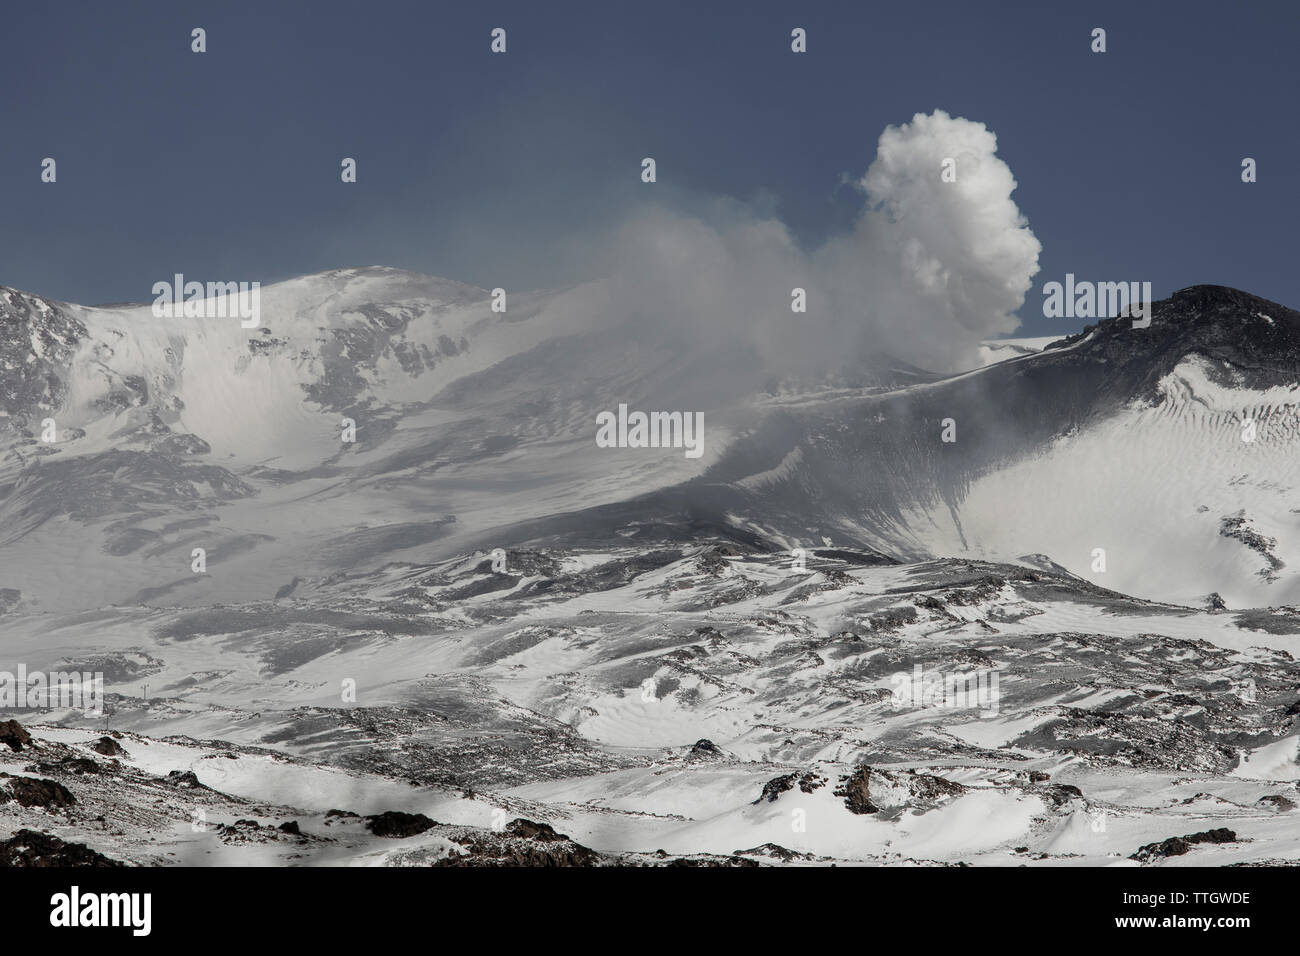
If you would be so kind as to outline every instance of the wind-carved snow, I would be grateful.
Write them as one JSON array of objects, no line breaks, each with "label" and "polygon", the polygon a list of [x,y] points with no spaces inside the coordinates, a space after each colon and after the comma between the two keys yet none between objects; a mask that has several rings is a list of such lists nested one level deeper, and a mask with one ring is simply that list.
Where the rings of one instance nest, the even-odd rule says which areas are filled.
[{"label": "wind-carved snow", "polygon": [[[775,382],[766,398],[718,391],[712,371],[726,356],[698,356],[628,325],[591,330],[573,292],[513,294],[506,313],[492,313],[487,290],[373,266],[271,284],[262,291],[262,326],[245,331],[237,320],[156,319],[148,307],[66,307],[5,289],[3,307],[25,318],[27,337],[16,350],[54,374],[25,375],[9,404],[22,411],[26,438],[11,443],[0,470],[12,491],[1,505],[9,579],[31,608],[92,607],[121,601],[226,601],[273,596],[295,579],[476,548],[583,531],[591,539],[720,523],[783,547],[837,540],[904,557],[967,554],[1002,560],[1038,553],[1100,584],[1171,600],[1199,602],[1214,592],[1233,607],[1297,601],[1295,514],[1286,498],[1295,484],[1297,424],[1294,385],[1247,389],[1259,361],[1210,360],[1194,346],[1141,400],[1112,407],[1080,404],[1100,368],[1145,361],[1143,333],[1114,325],[1060,342],[1007,339],[1013,358],[947,378],[912,373],[891,381],[886,360],[866,378]],[[704,409],[706,454],[697,462],[659,449],[601,449],[593,441],[595,416],[625,402],[631,407]],[[1289,335],[1290,312],[1252,307],[1242,293],[1197,287],[1163,305],[1155,328],[1170,336],[1198,309],[1228,310],[1212,329],[1227,337]],[[48,413],[59,423],[56,442],[36,442],[34,427]],[[980,409],[1023,380],[1036,383],[1008,405]],[[189,553],[199,546],[212,558],[206,577],[189,571]],[[937,437],[946,418],[956,422],[956,443],[945,447]],[[356,442],[340,442],[345,418],[356,423]],[[1104,550],[1106,571],[1093,571],[1097,548]]]},{"label": "wind-carved snow", "polygon": [[[721,862],[1131,863],[1137,847],[1208,827],[1231,827],[1240,839],[1192,851],[1185,863],[1297,860],[1298,515],[1297,314],[1231,290],[1196,286],[1158,304],[1150,330],[1109,319],[1064,343],[1014,344],[1011,358],[945,378],[893,362],[736,391],[724,371],[730,352],[701,355],[631,324],[591,328],[570,293],[511,294],[508,312],[492,313],[486,290],[388,268],[328,272],[266,287],[260,329],[231,320],[156,319],[147,306],[87,308],[1,289],[0,602],[6,654],[34,669],[102,670],[125,755],[80,774],[106,721],[63,710],[28,713],[43,769],[79,796],[62,832],[132,862],[427,864],[487,852],[501,811],[552,823],[582,843],[519,840],[565,847],[563,861],[661,862],[679,853]],[[599,449],[594,416],[618,406],[704,411],[705,455],[695,462],[671,449]],[[996,707],[895,700],[915,672],[999,677]],[[333,810],[423,813],[440,823],[393,842]],[[0,818],[13,829],[47,817],[0,797]],[[220,825],[206,836],[189,826],[196,805]],[[11,776],[29,773],[30,753],[0,758]],[[59,426],[53,443],[38,438],[47,416]],[[191,571],[192,548],[207,552],[206,571]],[[341,441],[344,418],[356,422],[356,442]],[[298,818],[306,837],[277,827]]]},{"label": "wind-carved snow", "polygon": [[[1255,390],[1216,383],[1204,358],[1193,355],[1182,360],[1158,385],[1161,401],[1131,405],[1103,422],[1062,437],[1032,456],[973,482],[959,508],[961,534],[943,509],[913,512],[906,522],[910,531],[933,553],[996,556],[1040,552],[1094,583],[1127,593],[1198,605],[1210,592],[1219,592],[1231,607],[1300,603],[1300,578],[1291,572],[1272,582],[1259,572],[1268,568],[1258,553],[1219,533],[1224,519],[1242,512],[1259,535],[1277,540],[1274,556],[1290,568],[1300,567],[1300,388],[1294,385]],[[1105,549],[1105,572],[1093,570],[1095,548]],[[1246,422],[1255,422],[1255,439],[1242,441]]]},{"label": "wind-carved snow", "polygon": [[[469,546],[496,527],[621,501],[698,477],[727,444],[734,429],[726,409],[705,416],[704,454],[698,461],[655,449],[600,449],[593,440],[599,411],[667,395],[689,402],[701,379],[673,349],[590,332],[570,293],[511,293],[506,312],[491,311],[489,292],[456,282],[374,267],[331,272],[270,285],[261,290],[261,324],[245,330],[237,318],[155,317],[150,306],[67,307],[68,333],[46,316],[44,301],[5,290],[10,307],[39,317],[19,351],[51,356],[60,386],[57,403],[25,415],[26,439],[16,442],[7,463],[19,491],[0,504],[7,540],[5,587],[16,588],[31,608],[90,607],[131,600],[201,602],[272,596],[293,579],[411,555],[444,538],[447,553]],[[189,554],[198,546],[209,554],[207,576],[192,574]],[[34,441],[45,413],[57,420],[54,443]],[[122,464],[149,472],[156,484],[146,494]],[[35,454],[53,470],[21,472]],[[99,503],[88,509],[81,492],[98,488]],[[345,419],[355,425],[355,443],[343,442]]]},{"label": "wind-carved snow", "polygon": [[[79,798],[58,832],[115,858],[157,863],[400,863],[482,851],[502,813],[549,823],[610,862],[652,862],[684,856],[797,863],[1139,864],[1130,858],[1140,846],[1197,830],[1230,827],[1236,838],[1163,863],[1200,865],[1299,859],[1296,642],[1300,619],[1203,612],[1125,598],[1059,573],[957,560],[881,566],[870,553],[812,548],[802,570],[785,554],[751,553],[721,542],[678,549],[510,550],[499,573],[487,552],[305,585],[294,599],[191,610],[120,607],[89,615],[18,617],[7,626],[7,651],[47,671],[69,664],[106,670],[110,725],[126,753],[110,761],[90,749],[106,723],[66,711],[25,716],[46,769]],[[996,706],[898,705],[894,691],[917,667],[931,675],[995,667],[1001,678]],[[352,814],[423,813],[439,824],[402,840],[376,838]],[[44,812],[0,803],[3,823],[29,827]],[[0,756],[5,771],[22,776],[33,755]],[[340,703],[340,678],[356,681],[357,702]],[[100,771],[78,774],[74,762],[90,757]],[[304,837],[277,830],[285,820],[297,821]],[[202,809],[207,829],[189,826]]]}]

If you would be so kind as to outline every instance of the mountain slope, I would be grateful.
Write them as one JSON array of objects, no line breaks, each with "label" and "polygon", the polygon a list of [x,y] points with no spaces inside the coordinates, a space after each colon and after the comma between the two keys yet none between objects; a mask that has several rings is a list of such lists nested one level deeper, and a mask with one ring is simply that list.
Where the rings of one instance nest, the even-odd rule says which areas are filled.
[{"label": "mountain slope", "polygon": [[[6,625],[6,651],[39,670],[96,669],[105,673],[105,717],[59,707],[20,715],[36,746],[0,758],[0,826],[45,830],[131,863],[428,864],[497,838],[513,817],[545,822],[603,856],[635,863],[704,854],[786,864],[1216,864],[1300,860],[1298,614],[1210,613],[1128,598],[1060,573],[962,560],[896,566],[865,552],[818,548],[800,569],[788,558],[704,541],[682,550],[511,551],[503,574],[483,554],[347,577],[278,601],[199,609],[114,608],[92,614],[22,617]],[[25,778],[52,781],[77,801],[57,813],[5,796]],[[429,827],[382,836],[367,832],[365,817],[391,812],[425,815]],[[1172,858],[1140,849],[1175,837],[1224,829],[1231,835]],[[94,747],[111,730],[124,754]],[[293,819],[305,836],[279,829]]]},{"label": "mountain slope", "polygon": [[[1157,865],[1292,862],[1300,858],[1296,608],[1295,497],[1300,314],[1229,289],[1196,286],[1156,305],[1149,330],[1111,319],[1041,350],[946,379],[878,357],[814,378],[764,380],[743,350],[703,353],[630,322],[592,323],[569,292],[512,297],[508,313],[491,313],[487,292],[392,270],[363,269],[309,276],[264,290],[263,328],[155,319],[146,307],[84,308],[0,289],[5,391],[0,433],[0,629],[6,654],[32,671],[101,673],[106,691],[102,716],[57,704],[21,708],[0,785],[0,855],[103,856],[131,863],[438,865],[789,864]],[[693,461],[676,448],[597,448],[594,416],[619,405],[705,412],[706,455]],[[340,441],[344,417],[357,423],[357,441]],[[191,570],[192,548],[206,549],[207,569]],[[1106,549],[1106,571],[1093,571],[1093,547]]]},{"label": "mountain slope", "polygon": [[[495,546],[690,541],[702,528],[766,550],[833,543],[871,549],[905,560],[957,554],[1004,561],[1039,554],[1108,588],[1185,603],[1201,603],[1213,592],[1233,606],[1298,603],[1296,391],[1300,375],[1300,317],[1290,309],[1223,287],[1197,286],[1155,304],[1150,329],[1106,319],[1081,334],[971,372],[941,379],[877,356],[814,380],[771,380],[742,348],[705,352],[619,316],[593,321],[577,292],[512,295],[506,313],[492,312],[486,290],[375,266],[308,276],[264,288],[261,327],[244,330],[236,319],[158,319],[145,306],[81,307],[0,289],[0,360],[4,367],[0,435],[0,585],[28,610],[86,608],[112,603],[198,604],[271,598],[302,581]],[[702,411],[707,425],[703,458],[687,459],[679,449],[598,448],[595,416],[621,404],[644,410]],[[206,572],[190,568],[196,547],[206,552]],[[41,441],[46,418],[57,425],[56,441]],[[355,423],[355,442],[343,441],[345,419]]]},{"label": "mountain slope", "polygon": [[[1189,288],[1155,305],[1150,329],[1132,329],[1130,319],[1109,319],[1041,351],[937,382],[890,391],[775,407],[762,426],[735,443],[699,480],[641,500],[534,526],[521,540],[548,541],[587,523],[613,530],[633,522],[690,522],[738,527],[783,547],[833,542],[869,547],[912,560],[934,555],[969,555],[1002,561],[1042,553],[1084,577],[1128,593],[1197,604],[1214,591],[1236,606],[1300,602],[1300,581],[1291,570],[1300,559],[1300,513],[1294,492],[1300,472],[1300,313],[1221,286]],[[1094,570],[1096,548],[1105,550],[1105,571]],[[955,441],[942,440],[949,419]]]}]

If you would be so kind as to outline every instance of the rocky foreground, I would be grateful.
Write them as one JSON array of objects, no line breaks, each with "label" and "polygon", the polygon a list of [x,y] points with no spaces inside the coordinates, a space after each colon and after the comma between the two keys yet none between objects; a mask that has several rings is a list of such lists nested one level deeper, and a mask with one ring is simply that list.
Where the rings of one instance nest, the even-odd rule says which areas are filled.
[{"label": "rocky foreground", "polygon": [[1015,565],[943,560],[903,566],[871,552],[828,548],[794,556],[715,543],[617,551],[511,551],[494,571],[490,554],[303,583],[280,601],[189,610],[115,606],[89,615],[6,617],[6,649],[33,669],[75,666],[105,674],[105,712],[26,710],[0,728],[0,853],[4,865],[816,865],[820,864],[1129,865],[1289,863],[1299,859],[1300,613],[1296,608],[1198,610],[1129,598],[1085,582],[1032,555]]}]

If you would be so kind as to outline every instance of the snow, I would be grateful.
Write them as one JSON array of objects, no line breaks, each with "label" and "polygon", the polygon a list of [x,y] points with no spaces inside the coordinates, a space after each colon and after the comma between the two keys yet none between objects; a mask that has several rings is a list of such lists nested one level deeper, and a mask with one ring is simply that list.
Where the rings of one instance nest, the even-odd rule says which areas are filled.
[{"label": "snow", "polygon": [[1293,735],[1271,744],[1250,750],[1243,756],[1240,766],[1234,771],[1235,775],[1249,779],[1279,781],[1300,781],[1300,737]]},{"label": "snow", "polygon": [[1046,336],[1044,337],[1011,338],[987,340],[979,346],[976,356],[978,361],[976,367],[983,367],[1012,358],[1038,353],[1054,342],[1060,341],[1065,336]]},{"label": "snow", "polygon": [[[918,552],[959,559],[875,567],[761,551],[718,559],[710,541],[680,544],[681,556],[625,573],[614,564],[677,544],[644,542],[629,523],[613,545],[547,550],[561,574],[511,567],[504,579],[478,569],[494,547],[518,547],[538,519],[579,514],[702,478],[762,416],[751,407],[708,409],[705,458],[594,446],[594,414],[639,396],[702,396],[708,388],[672,348],[585,336],[569,293],[512,295],[510,313],[490,313],[485,290],[373,267],[295,279],[261,291],[267,336],[234,320],[156,319],[147,306],[73,310],[90,332],[72,361],[59,429],[70,435],[34,464],[17,444],[0,477],[19,488],[5,499],[2,587],[22,589],[23,604],[3,617],[5,655],[37,671],[80,658],[114,670],[111,719],[93,724],[73,712],[32,715],[42,738],[82,748],[109,724],[125,735],[124,766],[146,777],[190,770],[217,795],[183,794],[158,820],[122,839],[134,859],[155,852],[248,866],[285,862],[297,845],[231,845],[184,823],[196,800],[218,821],[298,819],[324,833],[326,810],[421,812],[444,823],[488,828],[502,809],[543,818],[601,852],[730,853],[768,843],[849,863],[951,862],[1124,864],[1138,845],[1224,824],[1239,830],[1242,844],[1200,848],[1184,862],[1300,858],[1300,841],[1279,797],[1300,780],[1299,739],[1277,714],[1288,705],[1300,599],[1297,486],[1300,386],[1252,389],[1225,383],[1192,354],[1159,382],[1159,401],[1134,403],[974,480],[961,500],[916,506],[896,521]],[[890,676],[919,662],[942,672],[977,662],[1001,674],[999,712],[889,708]],[[223,497],[215,479],[179,466],[147,487],[132,487],[127,463],[89,471],[91,457],[131,448],[155,463],[153,417],[212,446],[183,464],[228,471],[251,492]],[[919,769],[965,788],[932,801],[911,798],[873,814],[853,814],[835,786],[865,760],[896,773]],[[378,844],[356,823],[329,824],[339,841],[313,850],[312,862],[411,866],[456,850],[442,834]],[[742,502],[802,479],[814,456],[795,444],[733,481]],[[1165,604],[1095,594],[1047,570],[1047,585],[971,559],[1012,560],[1041,554],[1089,582]],[[790,415],[854,406],[867,389],[784,394],[774,405]],[[1028,363],[1052,338],[986,342],[984,361]],[[821,773],[826,785],[759,801],[763,785],[779,775]],[[1159,727],[1192,738],[1179,766],[1140,730]],[[1228,689],[1243,675],[1268,685],[1261,702],[1239,702]],[[826,527],[794,527],[769,543],[830,542]],[[968,600],[947,598],[956,580],[1003,578]],[[762,533],[768,517],[739,505],[724,520]],[[1131,716],[1115,730],[1084,726],[1080,713]],[[1226,715],[1235,721],[1231,738],[1194,736]],[[1228,613],[1194,612],[1211,590],[1226,598]],[[1083,790],[1064,801],[1029,770]],[[340,445],[343,412],[357,417],[358,443]],[[453,344],[427,363],[411,357],[444,337]],[[208,550],[207,573],[190,572],[193,547]],[[690,755],[701,737],[718,744],[720,756]],[[31,761],[15,754],[0,763],[18,773]],[[355,681],[357,702],[342,700],[342,681]],[[944,382],[904,389],[923,396]],[[915,612],[891,625],[881,614]]]},{"label": "snow", "polygon": [[[1238,541],[1220,534],[1223,519],[1241,513],[1261,536],[1278,540],[1274,555],[1290,568],[1300,563],[1300,515],[1296,511],[1296,490],[1300,483],[1300,391],[1288,386],[1259,391],[1221,387],[1209,379],[1203,360],[1192,355],[1159,383],[1165,400],[1157,405],[1132,405],[1110,419],[1057,441],[1040,453],[974,481],[959,508],[960,532],[947,510],[915,511],[903,517],[911,533],[929,553],[997,558],[1038,552],[1094,583],[1129,594],[1198,606],[1209,592],[1219,592],[1232,608],[1300,603],[1300,579],[1289,573],[1272,582],[1261,576],[1267,560]],[[1246,419],[1256,422],[1257,436],[1253,443],[1241,440]],[[1093,569],[1097,547],[1105,550],[1105,571]]]}]

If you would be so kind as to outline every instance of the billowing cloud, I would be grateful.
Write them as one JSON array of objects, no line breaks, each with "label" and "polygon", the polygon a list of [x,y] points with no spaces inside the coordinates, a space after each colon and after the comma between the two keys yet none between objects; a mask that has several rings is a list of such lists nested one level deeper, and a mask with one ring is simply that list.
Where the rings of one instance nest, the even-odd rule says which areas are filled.
[{"label": "billowing cloud", "polygon": [[[1008,165],[996,155],[997,137],[982,124],[938,112],[916,115],[910,123],[888,128],[880,135],[876,158],[859,183],[871,201],[848,244],[854,248],[833,258],[841,268],[853,254],[866,257],[879,294],[868,299],[874,320],[895,346],[928,357],[931,367],[950,366],[980,339],[1013,331],[1019,322],[1011,313],[1020,307],[1038,269],[1039,244],[1011,196],[1017,184]],[[955,180],[945,182],[941,173],[947,160]],[[826,280],[837,287],[842,277],[831,271]],[[929,341],[908,343],[909,331]]]},{"label": "billowing cloud", "polygon": [[[842,368],[862,353],[885,354],[940,372],[962,367],[982,339],[1011,332],[1019,324],[1015,316],[1038,268],[1039,244],[1011,197],[1017,184],[1007,164],[996,155],[996,136],[982,124],[936,111],[881,133],[876,158],[858,182],[868,201],[852,231],[811,250],[801,249],[783,223],[732,200],[716,200],[688,215],[662,206],[648,206],[628,219],[602,254],[610,258],[609,280],[593,285],[584,306],[603,321],[632,321],[703,348],[749,348],[766,376]],[[791,312],[791,289],[807,289],[808,312]],[[952,159],[956,181],[943,181],[944,160]]]}]

